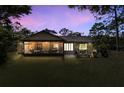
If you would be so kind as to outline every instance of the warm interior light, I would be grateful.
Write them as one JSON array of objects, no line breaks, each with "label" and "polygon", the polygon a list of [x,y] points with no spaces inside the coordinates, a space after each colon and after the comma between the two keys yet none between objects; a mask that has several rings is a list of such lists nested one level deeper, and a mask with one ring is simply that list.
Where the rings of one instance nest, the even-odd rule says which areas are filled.
[{"label": "warm interior light", "polygon": [[38,50],[43,52],[47,52],[46,53],[53,49],[57,49],[59,51],[63,51],[63,43],[59,42],[24,42],[24,52],[29,54],[33,52],[34,51],[38,51]]},{"label": "warm interior light", "polygon": [[50,47],[50,42],[42,42],[43,46],[42,47],[43,51],[45,51],[45,52],[49,51]]},{"label": "warm interior light", "polygon": [[79,50],[87,50],[87,43],[83,43],[85,44],[79,44]]},{"label": "warm interior light", "polygon": [[73,43],[64,43],[64,51],[73,51]]}]

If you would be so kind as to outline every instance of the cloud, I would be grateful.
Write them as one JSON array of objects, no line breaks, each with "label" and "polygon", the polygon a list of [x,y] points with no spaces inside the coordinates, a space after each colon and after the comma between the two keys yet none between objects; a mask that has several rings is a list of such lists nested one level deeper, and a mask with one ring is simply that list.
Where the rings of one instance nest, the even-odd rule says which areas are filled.
[{"label": "cloud", "polygon": [[19,19],[12,19],[12,22],[16,22],[16,21],[20,22],[21,25],[28,28],[29,29],[33,30],[34,31],[39,29],[37,28],[43,25],[44,25],[45,21],[43,17],[39,15],[34,16],[30,15],[29,16],[25,16]]},{"label": "cloud", "polygon": [[22,25],[28,26],[26,25],[35,26],[36,26],[40,24],[43,24],[41,23],[45,21],[41,19],[43,18],[41,16],[39,20],[36,16],[36,18],[34,17],[25,17],[23,18],[19,21]]},{"label": "cloud", "polygon": [[71,23],[72,26],[77,26],[81,25],[94,21],[94,19],[92,15],[86,12],[85,13],[85,14],[78,13],[78,14],[67,12],[66,14],[68,23]]},{"label": "cloud", "polygon": [[55,30],[59,30],[64,27],[68,28],[69,29],[75,29],[79,30],[77,29],[84,27],[84,24],[87,28],[86,23],[87,25],[91,25],[92,22],[93,24],[94,19],[92,15],[93,14],[91,14],[87,11],[81,12],[75,11],[77,10],[69,9],[68,7],[62,6],[35,6],[34,8],[33,6],[32,14],[27,16],[25,16],[18,21],[23,25],[23,26],[28,28],[32,30],[33,31],[38,30],[38,31],[43,29],[46,28],[52,29]]}]

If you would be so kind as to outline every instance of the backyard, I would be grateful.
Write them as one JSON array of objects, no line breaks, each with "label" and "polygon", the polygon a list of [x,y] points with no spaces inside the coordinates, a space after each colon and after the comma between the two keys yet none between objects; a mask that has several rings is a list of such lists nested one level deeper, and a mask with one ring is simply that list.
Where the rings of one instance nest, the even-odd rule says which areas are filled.
[{"label": "backyard", "polygon": [[110,57],[108,58],[84,58],[66,57],[63,61],[62,57],[25,57],[21,55],[14,53],[9,53],[9,60],[7,63],[0,66],[0,86],[5,86],[24,87],[38,87],[43,86],[45,87],[50,86],[48,87],[57,86],[55,87],[64,86],[62,87],[71,86],[69,87],[76,86],[80,87],[87,86],[87,87],[94,86],[119,86],[124,86],[124,52],[120,52],[117,54],[116,52],[112,52]]}]

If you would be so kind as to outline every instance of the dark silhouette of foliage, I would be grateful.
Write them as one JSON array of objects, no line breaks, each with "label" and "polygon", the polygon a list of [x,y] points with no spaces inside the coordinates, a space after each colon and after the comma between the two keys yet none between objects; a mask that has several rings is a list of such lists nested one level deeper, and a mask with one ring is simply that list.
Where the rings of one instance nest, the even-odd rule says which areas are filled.
[{"label": "dark silhouette of foliage", "polygon": [[123,29],[124,29],[124,19],[123,21],[124,15],[124,6],[120,5],[91,5],[93,6],[89,5],[71,5],[68,7],[72,8],[76,8],[80,11],[88,9],[94,16],[97,20],[99,20],[103,21],[104,24],[111,30],[116,31],[116,48],[118,52],[119,49],[119,31]]},{"label": "dark silhouette of foliage", "polygon": [[70,36],[78,37],[82,36],[82,33],[78,32],[73,32],[67,35]]},{"label": "dark silhouette of foliage", "polygon": [[73,32],[73,31],[66,28],[62,28],[59,32],[62,36],[76,36],[74,37],[78,36],[82,36],[83,33],[77,32]]},{"label": "dark silhouette of foliage", "polygon": [[[31,13],[31,8],[30,6],[22,5],[15,5],[11,6],[7,5],[5,6],[0,6],[0,63],[5,63],[7,59],[7,57],[8,47],[12,45],[14,40],[13,36],[14,26],[12,22],[10,21],[15,18],[19,18],[25,15],[27,15]],[[16,24],[18,23],[19,24],[17,21]]]},{"label": "dark silhouette of foliage", "polygon": [[50,30],[46,28],[47,29],[41,30],[52,34],[56,34],[58,33],[54,30]]},{"label": "dark silhouette of foliage", "polygon": [[3,24],[6,25],[11,25],[12,22],[11,21],[12,17],[14,19],[15,18],[19,18],[25,15],[27,15],[31,13],[31,7],[30,6],[22,5],[14,5],[12,6],[8,5],[2,6],[1,4],[0,9],[0,24],[3,25]]},{"label": "dark silhouette of foliage", "polygon": [[14,37],[14,39],[17,40],[21,40],[25,38],[30,36],[30,35],[34,34],[34,33],[30,31],[30,30],[26,28],[22,28],[21,30],[14,32],[13,31]]},{"label": "dark silhouette of foliage", "polygon": [[110,42],[111,39],[109,35],[110,34],[108,34],[106,29],[107,29],[103,23],[95,23],[92,27],[90,31],[90,34],[89,34],[92,38],[94,42],[94,46],[97,50],[99,54],[100,52],[103,57],[108,57],[108,53],[107,50],[110,49],[111,44],[110,46],[111,42],[110,44],[111,40]]},{"label": "dark silhouette of foliage", "polygon": [[9,31],[5,29],[1,26],[0,27],[0,64],[5,62],[7,59],[7,51],[9,47],[10,46],[11,46],[13,39],[12,35],[12,31]]},{"label": "dark silhouette of foliage", "polygon": [[72,33],[72,31],[66,28],[62,28],[59,32],[62,36],[67,36]]}]

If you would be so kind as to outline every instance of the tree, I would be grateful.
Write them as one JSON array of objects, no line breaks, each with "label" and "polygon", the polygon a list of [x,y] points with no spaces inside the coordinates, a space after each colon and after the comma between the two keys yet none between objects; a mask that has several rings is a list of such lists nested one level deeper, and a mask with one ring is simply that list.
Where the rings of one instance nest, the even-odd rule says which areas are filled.
[{"label": "tree", "polygon": [[90,35],[92,38],[94,42],[94,47],[98,50],[98,54],[100,52],[101,53],[103,57],[107,57],[108,56],[108,52],[107,51],[110,47],[110,37],[106,30],[106,28],[103,23],[95,23],[92,27],[90,31]]},{"label": "tree", "polygon": [[109,27],[111,28],[109,29],[116,31],[116,48],[118,52],[119,48],[119,29],[122,30],[120,29],[124,28],[124,20],[123,22],[124,14],[124,6],[118,5],[102,5],[88,6],[84,5],[86,6],[78,5],[72,5],[68,7],[72,8],[76,8],[81,11],[85,9],[87,9],[94,15],[96,19],[101,20],[103,20],[103,24],[104,23]]},{"label": "tree", "polygon": [[69,36],[67,35],[72,34],[72,31],[66,28],[62,28],[59,32],[62,36]]},{"label": "tree", "polygon": [[[109,35],[106,30],[106,26],[105,28],[104,24],[100,23],[95,23],[92,27],[89,34],[92,38],[94,42],[95,40],[94,45],[96,48],[97,49],[101,48],[105,48],[108,49],[109,45]],[[103,46],[102,47],[102,45],[103,45]]]},{"label": "tree", "polygon": [[58,33],[54,30],[50,30],[46,28],[47,29],[41,30],[46,32],[48,33],[55,34],[56,34]]},{"label": "tree", "polygon": [[10,41],[13,41],[12,35],[12,31],[9,31],[5,29],[1,26],[0,27],[0,63],[4,63],[7,59],[7,51],[9,48],[9,46],[13,43]]},{"label": "tree", "polygon": [[14,36],[14,39],[17,40],[21,40],[35,33],[32,32],[28,29],[24,27],[25,28],[23,28],[18,31],[13,32]]},{"label": "tree", "polygon": [[78,32],[73,32],[67,35],[69,36],[78,37],[82,36],[82,33]]},{"label": "tree", "polygon": [[84,33],[77,32],[73,32],[73,31],[66,28],[62,28],[59,32],[62,36],[72,36],[76,37],[84,35],[82,34]]},{"label": "tree", "polygon": [[8,47],[9,46],[13,43],[13,38],[14,40],[13,35],[13,30],[14,26],[11,21],[13,18],[19,18],[25,15],[27,15],[31,13],[31,8],[30,6],[20,5],[16,5],[12,6],[0,6],[0,63],[2,63],[6,62],[7,57],[7,53]]},{"label": "tree", "polygon": [[11,6],[7,5],[5,6],[0,6],[0,24],[3,25],[11,25],[12,24],[11,19],[18,18],[23,17],[21,16],[27,15],[31,13],[31,7],[30,6],[22,5],[15,5]]},{"label": "tree", "polygon": [[106,29],[104,24],[100,22],[101,23],[95,23],[92,27],[90,31],[90,35],[92,36],[96,36],[101,35],[104,33],[105,33]]},{"label": "tree", "polygon": [[14,51],[18,51],[15,49],[17,49],[18,43],[22,40],[27,37],[29,37],[29,36],[34,34],[34,32],[32,32],[28,29],[24,27],[20,27],[22,28],[19,28],[19,30],[11,32],[13,33],[13,41],[11,45],[10,44],[8,52]]}]

